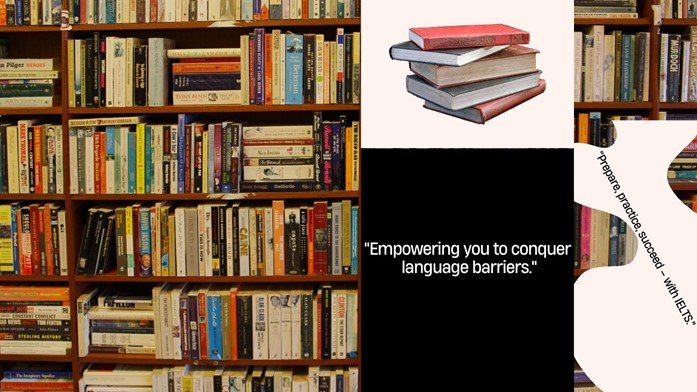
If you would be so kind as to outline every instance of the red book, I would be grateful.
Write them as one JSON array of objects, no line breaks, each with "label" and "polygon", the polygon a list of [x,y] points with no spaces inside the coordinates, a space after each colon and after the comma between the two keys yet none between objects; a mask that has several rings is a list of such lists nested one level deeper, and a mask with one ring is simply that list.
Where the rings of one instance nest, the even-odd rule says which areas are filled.
[{"label": "red book", "polygon": [[31,228],[29,207],[23,207],[17,210],[17,219],[19,227],[18,232],[19,255],[21,268],[21,275],[32,275],[33,271],[31,253],[32,253],[31,242]]},{"label": "red book", "polygon": [[582,206],[581,213],[581,235],[580,242],[581,252],[580,269],[590,269],[590,261],[591,233],[591,209],[586,206]]},{"label": "red book", "polygon": [[42,168],[43,158],[43,125],[37,125],[32,128],[34,128],[34,183],[35,193],[40,194],[45,193],[42,185],[43,181]]},{"label": "red book", "polygon": [[264,35],[264,96],[264,105],[271,105],[273,102],[273,88],[272,90],[273,82],[272,59],[272,51],[273,47],[272,34],[268,33]]},{"label": "red book", "polygon": [[198,301],[198,314],[199,318],[198,322],[199,334],[199,345],[200,349],[199,351],[200,359],[204,360],[208,359],[207,322],[207,311],[206,304],[207,306],[206,295],[208,290],[199,290],[197,295]]},{"label": "red book", "polygon": [[314,275],[327,275],[328,267],[328,250],[327,221],[327,202],[315,202],[313,209],[314,244]]},{"label": "red book", "polygon": [[52,239],[51,224],[51,209],[52,205],[49,203],[44,206],[43,213],[44,237],[45,245],[46,263],[46,267],[47,275],[54,275],[53,245]]},{"label": "red book", "polygon": [[525,44],[529,43],[529,33],[503,24],[492,24],[488,25],[470,25],[411,28],[409,32],[409,38],[417,45],[424,50],[445,49],[490,46],[512,44]]},{"label": "red book", "polygon": [[546,87],[546,83],[544,79],[540,79],[537,87],[529,89],[471,107],[459,110],[451,110],[428,101],[425,102],[424,107],[428,109],[436,111],[480,124],[484,124],[487,121],[499,115],[544,92]]},{"label": "red book", "polygon": [[315,245],[314,244],[315,237],[314,218],[314,207],[308,207],[307,212],[307,242],[308,246],[307,251],[307,264],[308,268],[307,273],[309,275],[315,275],[314,254]]}]

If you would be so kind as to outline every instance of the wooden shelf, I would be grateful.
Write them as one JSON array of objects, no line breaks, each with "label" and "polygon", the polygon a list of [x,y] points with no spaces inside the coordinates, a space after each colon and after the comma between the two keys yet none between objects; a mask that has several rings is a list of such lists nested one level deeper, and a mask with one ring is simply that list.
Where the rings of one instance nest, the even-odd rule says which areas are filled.
[{"label": "wooden shelf", "polygon": [[611,109],[644,109],[648,110],[652,108],[652,102],[574,102],[574,109],[594,110]]},{"label": "wooden shelf", "polygon": [[661,23],[662,26],[692,26],[697,25],[697,19],[677,18],[666,19],[664,18]]},{"label": "wooden shelf", "polygon": [[331,19],[290,19],[268,20],[246,21],[212,21],[190,22],[173,22],[139,23],[103,24],[84,24],[71,26],[71,31],[84,31],[88,32],[99,31],[136,31],[159,30],[188,30],[212,28],[243,29],[248,29],[260,27],[302,27],[306,28],[321,27],[348,26],[360,26],[360,18],[333,18]]},{"label": "wooden shelf", "polygon": [[60,201],[65,200],[65,195],[61,194],[18,194],[14,193],[10,194],[6,193],[0,193],[0,201]]},{"label": "wooden shelf", "polygon": [[614,26],[651,26],[651,20],[648,18],[574,18],[574,25],[583,26],[597,25]]},{"label": "wooden shelf", "polygon": [[57,115],[62,113],[62,107],[30,107],[26,108],[0,108],[0,116],[3,115]]},{"label": "wooden shelf", "polygon": [[57,33],[61,32],[60,26],[56,26],[52,25],[50,26],[36,25],[29,26],[0,26],[0,33],[16,33],[31,32],[35,33],[42,32],[46,33],[47,32],[53,32]]},{"label": "wooden shelf", "polygon": [[20,361],[43,362],[71,362],[74,356],[70,355],[30,355],[6,354],[2,354],[0,357],[0,361]]},{"label": "wooden shelf", "polygon": [[82,114],[95,116],[117,114],[115,115],[132,114],[168,114],[191,113],[243,113],[266,112],[298,112],[329,111],[357,111],[361,108],[359,104],[303,104],[299,105],[186,105],[154,107],[108,107],[92,108],[84,107],[68,108],[69,114]]},{"label": "wooden shelf", "polygon": [[324,192],[319,191],[315,192],[268,192],[246,193],[228,193],[206,194],[89,194],[69,195],[70,199],[81,201],[127,201],[131,202],[138,201],[214,201],[237,200],[268,200],[291,199],[338,199],[357,198],[361,195],[359,191],[338,191]]},{"label": "wooden shelf", "polygon": [[0,275],[0,283],[5,282],[69,282],[69,276],[52,276],[30,275]]},{"label": "wooden shelf", "polygon": [[358,366],[359,359],[345,359],[323,360],[312,359],[290,360],[251,360],[247,359],[239,360],[218,361],[214,360],[191,360],[155,359],[155,355],[121,354],[99,354],[93,353],[79,359],[79,363],[107,363],[128,364],[163,365],[167,366],[188,365],[218,365],[241,366],[343,366]]},{"label": "wooden shelf", "polygon": [[697,181],[687,181],[671,180],[670,179],[669,184],[672,190],[677,191],[697,191]]},{"label": "wooden shelf", "polygon": [[697,102],[661,102],[663,103],[659,103],[659,106],[660,110],[668,109],[677,110],[692,110],[697,109]]},{"label": "wooden shelf", "polygon": [[588,270],[589,269],[574,269],[574,277],[578,277],[579,276]]},{"label": "wooden shelf", "polygon": [[181,282],[204,283],[319,283],[328,282],[358,282],[358,275],[324,275],[300,276],[296,275],[284,276],[249,276],[245,277],[235,276],[202,276],[164,277],[135,277],[118,275],[113,271],[104,275],[90,276],[75,276],[75,281],[82,282],[118,282],[145,283],[150,282],[154,283],[159,282]]}]

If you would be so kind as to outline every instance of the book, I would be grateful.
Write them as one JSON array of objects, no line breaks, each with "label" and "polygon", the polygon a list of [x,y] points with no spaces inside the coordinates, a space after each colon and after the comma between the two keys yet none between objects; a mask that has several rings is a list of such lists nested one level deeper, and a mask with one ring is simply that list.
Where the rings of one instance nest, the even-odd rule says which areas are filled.
[{"label": "book", "polygon": [[488,24],[484,25],[470,25],[425,27],[411,28],[409,31],[409,37],[416,45],[425,50],[477,47],[510,44],[525,44],[529,43],[529,33],[525,31],[509,26],[502,24]]},{"label": "book", "polygon": [[487,121],[523,103],[544,92],[546,88],[546,83],[544,79],[540,79],[538,86],[533,88],[516,93],[471,107],[459,110],[450,110],[428,101],[425,102],[424,107],[436,111],[480,124],[484,124]]},{"label": "book", "polygon": [[434,103],[451,110],[457,110],[465,108],[535,87],[539,84],[539,79],[541,71],[531,73],[507,77],[446,88],[442,89],[438,89],[426,81],[414,75],[410,75],[406,77],[407,86],[407,90],[411,93],[421,98]]},{"label": "book", "polygon": [[437,50],[426,51],[419,48],[416,44],[411,41],[406,41],[401,43],[393,45],[390,49],[390,55],[392,59],[453,66],[461,66],[491,55],[507,48],[510,45],[501,45],[480,47]]},{"label": "book", "polygon": [[410,63],[410,69],[415,73],[440,88],[509,76],[533,72],[537,69],[536,64],[536,56],[539,51],[534,49],[516,45],[512,45],[497,53],[459,67],[415,62]]}]

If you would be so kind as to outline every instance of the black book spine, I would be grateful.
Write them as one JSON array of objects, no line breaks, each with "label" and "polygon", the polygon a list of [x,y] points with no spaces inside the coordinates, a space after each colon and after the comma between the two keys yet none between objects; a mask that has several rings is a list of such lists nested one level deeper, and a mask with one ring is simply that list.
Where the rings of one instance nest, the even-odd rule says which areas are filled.
[{"label": "black book spine", "polygon": [[99,106],[104,107],[106,106],[106,48],[106,39],[100,36],[99,41],[99,99]]},{"label": "black book spine", "polygon": [[315,181],[294,181],[292,182],[242,182],[240,186],[240,192],[296,192],[311,191],[315,189]]},{"label": "black book spine", "polygon": [[102,69],[101,57],[100,38],[100,32],[94,32],[93,39],[93,45],[90,54],[92,57],[92,67],[90,70],[92,77],[92,96],[91,101],[94,107],[99,107],[100,103],[100,80]]},{"label": "black book spine", "polygon": [[114,235],[115,217],[112,213],[107,219],[105,234],[100,245],[100,253],[98,258],[98,262],[95,275],[101,275],[105,272],[111,269],[112,264],[115,258],[114,253],[115,247],[112,246]]},{"label": "black book spine", "polygon": [[198,306],[197,291],[192,290],[188,297],[188,305],[187,303],[189,326],[189,347],[190,359],[196,360],[200,359],[199,340],[198,321]]},{"label": "black book spine", "polygon": [[223,206],[219,207],[213,207],[220,209],[218,214],[219,218],[218,232],[219,244],[220,272],[220,276],[227,276],[227,268],[228,264],[227,255],[227,225],[231,223],[227,221],[226,207]]},{"label": "black book spine", "polygon": [[241,155],[240,147],[241,143],[240,139],[241,129],[241,124],[233,124],[232,131],[231,151],[236,151],[234,158],[231,153],[231,160],[230,164],[231,168],[231,173],[230,177],[231,181],[231,193],[239,192],[240,177]]},{"label": "black book spine", "polygon": [[216,206],[212,206],[211,209],[211,250],[213,262],[212,268],[212,272],[213,276],[221,276],[220,260],[219,245],[219,228],[220,224],[219,217],[219,208]]},{"label": "black book spine", "polygon": [[308,271],[308,258],[307,260],[308,253],[307,212],[307,207],[300,207],[299,228],[299,275],[307,275]]},{"label": "black book spine", "polygon": [[2,143],[2,148],[0,148],[0,159],[2,166],[2,192],[5,193],[9,192],[8,185],[8,157],[7,153],[8,149],[7,138],[7,125],[0,125],[0,143]]},{"label": "black book spine", "polygon": [[39,221],[37,225],[39,229],[38,237],[39,239],[39,247],[40,269],[40,273],[44,276],[48,274],[47,258],[46,249],[46,231],[47,229],[45,223],[44,215],[46,207],[39,207],[38,220]]},{"label": "black book spine", "polygon": [[239,243],[239,234],[238,230],[239,226],[239,206],[236,205],[232,207],[232,223],[233,227],[232,234],[232,241],[233,253],[232,251],[233,259],[232,261],[233,265],[233,276],[240,276],[240,266]]},{"label": "black book spine", "polygon": [[346,172],[344,169],[346,166],[346,147],[347,117],[344,115],[340,115],[340,124],[339,163],[339,169],[337,174],[338,180],[338,185],[339,189],[346,189]]},{"label": "black book spine", "polygon": [[256,255],[257,257],[256,262],[258,267],[257,271],[257,275],[261,276],[265,275],[265,268],[260,267],[265,267],[264,258],[264,214],[263,209],[257,209],[256,214],[256,243],[255,245],[257,250]]},{"label": "black book spine", "polygon": [[252,377],[251,391],[254,392],[264,392],[263,389],[263,378],[261,377]]},{"label": "black book spine", "polygon": [[680,98],[680,70],[681,66],[680,61],[680,51],[681,45],[680,36],[672,33],[669,37],[669,52],[668,61],[667,84],[667,102],[679,102]]},{"label": "black book spine", "polygon": [[322,141],[322,177],[323,189],[329,192],[332,188],[332,127],[332,122],[326,121],[322,123],[322,135],[321,133]]},{"label": "black book spine", "polygon": [[315,102],[315,34],[304,34],[303,41],[304,48],[303,52],[304,68],[305,73],[303,91],[304,99],[304,103],[311,104]]},{"label": "black book spine", "polygon": [[194,193],[202,193],[203,186],[202,182],[203,154],[203,136],[202,134],[203,130],[201,125],[196,125],[194,131],[194,155],[195,159],[194,176]]},{"label": "black book spine", "polygon": [[213,376],[213,382],[214,392],[223,392],[222,383],[222,375],[221,375],[218,374]]},{"label": "black book spine", "polygon": [[31,7],[30,0],[15,0],[17,1],[21,1],[22,3],[22,25],[30,25],[31,23]]},{"label": "black book spine", "polygon": [[171,181],[171,157],[172,153],[171,148],[171,128],[168,124],[163,127],[163,157],[162,164],[163,182],[163,186],[162,193],[166,194],[170,193]]},{"label": "black book spine", "polygon": [[[274,378],[272,377],[267,377],[264,377],[264,392],[270,392],[274,390]],[[343,391],[343,389],[341,390],[337,390],[339,391]]]},{"label": "black book spine", "polygon": [[84,97],[86,107],[91,107],[95,106],[94,103],[95,90],[94,89],[94,76],[95,66],[94,62],[93,53],[95,49],[95,43],[93,39],[86,39],[85,58],[83,59],[85,62],[85,84],[83,87],[85,91]]},{"label": "black book spine", "polygon": [[[50,211],[50,227],[51,235],[53,266],[52,265],[54,275],[61,275],[60,266],[60,246],[58,224],[58,208],[51,208]],[[45,208],[50,208],[48,206]]]},{"label": "black book spine", "polygon": [[331,190],[339,190],[342,186],[341,180],[342,176],[341,154],[343,149],[341,142],[341,132],[342,124],[336,122],[332,124],[331,157],[331,179],[332,183]]},{"label": "black book spine", "polygon": [[291,210],[286,209],[286,217],[284,227],[284,236],[285,242],[284,246],[285,254],[285,267],[287,275],[296,275],[300,274],[300,268],[299,257],[300,253],[299,248],[300,226],[298,222],[299,217],[296,214],[297,209]]},{"label": "black book spine", "polygon": [[14,4],[7,4],[6,7],[6,18],[7,26],[13,26],[16,24],[15,21],[15,11],[16,9]]},{"label": "black book spine", "polygon": [[34,193],[35,189],[34,176],[35,176],[34,169],[34,127],[30,125],[27,128],[27,134],[28,156],[28,167],[29,177],[28,175],[29,189],[30,193]]},{"label": "black book spine", "polygon": [[608,138],[607,123],[602,123],[604,124],[600,124],[600,128],[599,132],[600,138],[599,146],[604,148],[610,146]]},{"label": "black book spine", "polygon": [[238,295],[237,300],[237,343],[238,359],[253,359],[252,330],[252,299],[251,295]]},{"label": "black book spine", "polygon": [[147,92],[148,88],[147,83],[147,59],[148,49],[147,45],[139,45],[134,48],[134,106],[147,106],[148,103],[147,98]]},{"label": "black book spine", "polygon": [[216,184],[216,192],[230,192],[232,184],[231,177],[231,171],[232,127],[232,123],[222,123],[222,137],[221,172],[221,180],[220,184]]},{"label": "black book spine", "polygon": [[89,250],[86,257],[86,264],[84,274],[89,275],[93,275],[96,269],[97,260],[96,259],[99,252],[100,242],[102,237],[105,233],[106,229],[106,217],[104,211],[97,211],[94,216],[93,221],[93,229],[88,238],[89,246]]},{"label": "black book spine", "polygon": [[197,19],[197,0],[189,0],[189,21],[196,21]]},{"label": "black book spine", "polygon": [[331,329],[332,325],[331,314],[331,286],[325,285],[321,287],[322,301],[321,328],[322,338],[321,336],[322,347],[322,359],[331,359],[331,352],[332,348],[331,339]]},{"label": "black book spine", "polygon": [[353,99],[352,93],[353,91],[353,81],[352,77],[353,61],[352,55],[353,47],[353,35],[349,33],[344,35],[344,103],[351,103]]},{"label": "black book spine", "polygon": [[324,376],[320,376],[319,379],[319,386],[318,391],[321,392],[331,392],[331,384],[330,377]]},{"label": "black book spine", "polygon": [[333,241],[332,239],[333,235],[332,220],[332,210],[331,204],[328,204],[327,209],[326,221],[327,223],[326,231],[327,239],[327,243],[326,247],[327,253],[327,274],[333,274],[332,265],[332,245]]},{"label": "black book spine", "polygon": [[301,341],[302,359],[313,359],[313,311],[314,313],[312,295],[308,294],[303,294],[301,297]]}]

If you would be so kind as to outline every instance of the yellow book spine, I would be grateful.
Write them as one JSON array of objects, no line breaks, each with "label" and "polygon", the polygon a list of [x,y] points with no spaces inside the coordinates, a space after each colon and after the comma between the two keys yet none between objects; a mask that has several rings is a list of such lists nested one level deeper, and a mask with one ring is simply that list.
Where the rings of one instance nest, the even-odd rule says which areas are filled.
[{"label": "yellow book spine", "polygon": [[9,228],[11,225],[11,206],[6,204],[7,205],[0,205],[0,226],[7,228],[4,232],[5,235],[0,236],[0,273],[9,274],[14,274],[14,264],[12,246],[12,240],[10,234]]},{"label": "yellow book spine", "polygon": [[125,227],[126,237],[125,239],[126,243],[127,265],[127,276],[135,276],[135,263],[133,229],[133,219],[132,215],[133,211],[131,206],[127,206],[125,209]]}]

